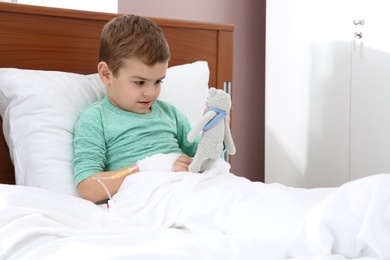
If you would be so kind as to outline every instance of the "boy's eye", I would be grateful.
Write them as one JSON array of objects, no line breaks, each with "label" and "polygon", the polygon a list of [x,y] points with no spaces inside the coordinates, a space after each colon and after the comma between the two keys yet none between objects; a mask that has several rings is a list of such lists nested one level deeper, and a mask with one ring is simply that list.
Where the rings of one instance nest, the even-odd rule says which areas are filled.
[{"label": "boy's eye", "polygon": [[164,82],[162,80],[158,80],[157,79],[156,84],[160,84]]},{"label": "boy's eye", "polygon": [[135,85],[136,84],[141,86],[144,85],[145,81],[135,81]]}]

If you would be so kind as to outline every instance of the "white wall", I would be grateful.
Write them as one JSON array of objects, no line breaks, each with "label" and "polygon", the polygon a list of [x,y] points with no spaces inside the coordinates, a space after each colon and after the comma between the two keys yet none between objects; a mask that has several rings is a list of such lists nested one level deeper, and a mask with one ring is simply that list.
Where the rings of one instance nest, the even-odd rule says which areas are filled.
[{"label": "white wall", "polygon": [[[266,99],[266,165],[265,178],[266,182],[277,182],[290,186],[311,188],[320,187],[338,186],[348,181],[378,173],[390,172],[389,150],[390,144],[390,108],[389,104],[390,96],[390,38],[387,32],[387,12],[390,7],[390,1],[386,0],[267,0]],[[354,19],[365,19],[365,25],[353,24]],[[355,38],[354,33],[362,33],[362,39]]]},{"label": "white wall", "polygon": [[351,0],[341,2],[337,0],[267,0],[266,67],[266,130],[265,179],[267,183],[276,182],[290,186],[303,187],[310,187],[337,186],[347,180],[348,164],[349,117],[350,39],[352,34],[349,30],[352,19],[348,15],[351,11]]},{"label": "white wall", "polygon": [[9,2],[16,2],[22,4],[40,5],[45,6],[64,8],[80,10],[84,10],[97,11],[102,12],[117,13],[118,9],[118,4],[117,0],[9,0]]}]

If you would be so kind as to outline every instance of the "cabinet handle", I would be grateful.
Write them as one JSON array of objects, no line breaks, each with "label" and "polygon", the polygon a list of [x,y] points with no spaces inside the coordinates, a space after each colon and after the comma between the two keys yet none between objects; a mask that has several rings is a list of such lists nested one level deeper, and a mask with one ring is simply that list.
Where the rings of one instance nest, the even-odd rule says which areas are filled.
[{"label": "cabinet handle", "polygon": [[359,39],[361,39],[363,37],[362,32],[355,32],[354,34],[354,38]]},{"label": "cabinet handle", "polygon": [[353,20],[353,24],[358,25],[364,25],[365,24],[365,20],[364,19],[360,19],[356,18]]}]

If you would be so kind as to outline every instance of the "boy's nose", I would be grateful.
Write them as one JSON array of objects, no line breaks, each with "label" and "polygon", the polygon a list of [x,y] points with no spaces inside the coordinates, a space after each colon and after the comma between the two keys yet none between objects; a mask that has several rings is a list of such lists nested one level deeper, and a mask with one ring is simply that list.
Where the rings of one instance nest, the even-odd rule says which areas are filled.
[{"label": "boy's nose", "polygon": [[148,86],[144,88],[144,95],[150,97],[150,96],[154,96],[155,94],[155,89],[153,85],[154,84],[152,84],[148,85]]}]

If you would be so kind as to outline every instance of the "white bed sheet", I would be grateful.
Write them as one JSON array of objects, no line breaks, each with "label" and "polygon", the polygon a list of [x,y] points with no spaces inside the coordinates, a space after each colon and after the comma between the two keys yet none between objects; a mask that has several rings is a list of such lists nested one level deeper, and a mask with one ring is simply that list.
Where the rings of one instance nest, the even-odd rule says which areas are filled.
[{"label": "white bed sheet", "polygon": [[56,193],[38,188],[8,185],[0,185],[0,259],[212,259],[390,259],[390,174],[382,174],[351,182],[338,188],[320,189],[303,189],[291,188],[281,185],[252,182],[229,173],[229,166],[221,160],[205,174],[157,172],[147,172],[134,174],[126,178],[120,190],[113,198],[112,211],[76,197]]}]

